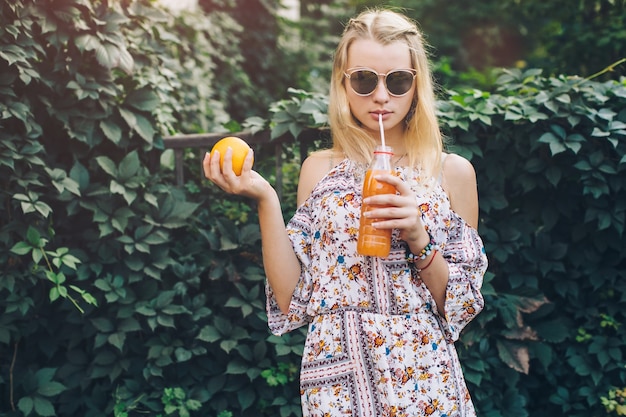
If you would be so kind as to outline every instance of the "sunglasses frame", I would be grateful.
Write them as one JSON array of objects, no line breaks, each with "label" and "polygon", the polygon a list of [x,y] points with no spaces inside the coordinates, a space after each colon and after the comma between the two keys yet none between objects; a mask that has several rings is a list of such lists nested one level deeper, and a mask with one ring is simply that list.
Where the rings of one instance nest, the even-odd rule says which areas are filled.
[{"label": "sunglasses frame", "polygon": [[390,71],[386,73],[379,73],[370,68],[364,67],[354,67],[356,68],[351,68],[344,71],[344,76],[349,80],[351,80],[351,75],[359,71],[368,71],[377,75],[378,79],[373,89],[368,93],[363,94],[356,91],[352,85],[351,81],[349,82],[351,88],[354,93],[360,96],[365,97],[370,95],[376,91],[380,77],[383,77],[383,83],[387,92],[392,96],[397,97],[401,97],[407,95],[411,91],[411,87],[404,94],[395,94],[390,91],[388,87],[387,81],[387,77],[391,74],[398,72],[408,72],[412,74],[412,81],[411,86],[413,86],[413,83],[417,75],[417,71],[414,69],[395,69]]}]

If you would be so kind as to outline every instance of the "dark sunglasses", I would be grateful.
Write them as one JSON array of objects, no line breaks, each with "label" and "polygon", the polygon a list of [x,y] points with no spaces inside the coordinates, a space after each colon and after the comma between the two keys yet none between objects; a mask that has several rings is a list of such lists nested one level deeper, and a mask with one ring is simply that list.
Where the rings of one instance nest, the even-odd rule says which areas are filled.
[{"label": "dark sunglasses", "polygon": [[381,74],[371,69],[363,68],[353,68],[344,72],[345,77],[349,79],[351,88],[357,95],[364,96],[368,96],[374,92],[378,84],[379,77],[383,77],[385,86],[389,94],[393,96],[405,96],[410,90],[416,75],[416,70],[410,69],[404,69],[392,70],[385,74]]}]

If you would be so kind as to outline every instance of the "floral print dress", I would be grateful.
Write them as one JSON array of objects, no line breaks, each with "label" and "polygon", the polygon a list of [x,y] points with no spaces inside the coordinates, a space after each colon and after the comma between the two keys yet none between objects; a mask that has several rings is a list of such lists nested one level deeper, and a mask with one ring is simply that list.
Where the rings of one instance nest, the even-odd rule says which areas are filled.
[{"label": "floral print dress", "polygon": [[405,258],[405,244],[399,239],[397,230],[393,231],[391,252],[387,258],[367,257],[356,254],[356,248],[361,202],[363,168],[346,159],[329,172],[318,184],[287,225],[288,233],[302,266],[302,273],[292,298],[288,315],[280,311],[270,286],[266,284],[268,323],[273,334],[280,335],[304,325],[308,326],[300,373],[301,401],[304,416],[339,417],[445,416],[449,417],[476,416],[464,379],[454,345],[465,325],[483,309],[483,300],[479,290],[488,264],[482,242],[476,231],[452,210],[446,194],[437,180],[424,181],[418,169],[396,168],[396,174],[402,177],[416,193],[426,227],[434,238],[449,266],[449,277],[445,305],[445,318],[439,314],[432,295]]}]

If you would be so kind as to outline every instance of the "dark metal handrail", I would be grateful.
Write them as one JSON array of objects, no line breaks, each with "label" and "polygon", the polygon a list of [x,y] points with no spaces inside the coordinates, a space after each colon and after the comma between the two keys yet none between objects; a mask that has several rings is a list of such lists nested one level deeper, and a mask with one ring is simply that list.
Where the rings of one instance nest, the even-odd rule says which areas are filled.
[{"label": "dark metal handrail", "polygon": [[[282,199],[283,182],[282,169],[283,162],[282,157],[284,144],[298,143],[301,162],[307,157],[309,148],[318,140],[328,140],[329,134],[328,129],[305,129],[299,134],[297,140],[290,132],[271,140],[271,131],[265,130],[255,133],[245,131],[234,133],[211,133],[191,134],[168,136],[163,138],[165,149],[174,149],[175,161],[175,171],[176,185],[181,187],[184,183],[184,153],[186,149],[201,149],[199,157],[202,162],[204,153],[209,151],[217,141],[226,136],[237,136],[244,140],[256,151],[260,145],[274,144],[276,180],[275,186],[278,196]],[[199,175],[204,178],[201,167]]]}]

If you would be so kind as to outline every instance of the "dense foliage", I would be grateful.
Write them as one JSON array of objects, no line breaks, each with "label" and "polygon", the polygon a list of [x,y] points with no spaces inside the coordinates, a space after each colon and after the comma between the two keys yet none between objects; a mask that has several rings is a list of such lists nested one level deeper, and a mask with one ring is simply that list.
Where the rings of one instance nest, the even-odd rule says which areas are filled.
[{"label": "dense foliage", "polygon": [[[0,282],[0,412],[4,415],[123,415],[133,409],[155,415],[181,413],[209,400],[227,384],[224,359],[210,350],[216,328],[228,332],[233,324],[216,317],[208,305],[222,305],[223,292],[206,276],[214,256],[202,256],[202,267],[185,259],[197,251],[208,252],[215,239],[208,221],[190,243],[179,237],[188,235],[188,217],[199,204],[188,202],[184,191],[169,186],[157,164],[162,150],[161,134],[173,130],[211,130],[228,119],[211,86],[213,55],[231,48],[229,31],[237,25],[223,12],[205,16],[186,15],[176,18],[154,7],[150,2],[36,1],[1,1],[0,6],[0,182],[0,235],[2,275]],[[264,370],[272,367],[264,359],[266,346],[260,342],[254,352]],[[213,409],[224,408],[229,396],[220,395],[222,403],[213,399]],[[249,332],[234,331],[231,341],[247,336]],[[208,385],[199,383],[207,375],[215,376]],[[239,390],[228,383],[234,399]],[[189,360],[200,357],[202,364]],[[183,397],[193,395],[192,403]]]},{"label": "dense foliage", "polygon": [[441,107],[441,121],[455,140],[453,149],[469,157],[476,167],[479,183],[481,218],[480,232],[485,241],[490,263],[486,291],[488,307],[464,336],[463,361],[482,416],[593,416],[606,415],[600,403],[615,389],[626,386],[626,333],[622,330],[626,319],[626,284],[623,279],[626,268],[625,200],[626,194],[626,81],[599,83],[572,77],[541,78],[540,71],[512,71],[500,76],[498,93],[491,95],[477,90],[451,94]]},{"label": "dense foliage", "polygon": [[[625,57],[624,45],[626,40],[626,0],[523,0],[485,0],[470,3],[464,0],[388,0],[384,4],[402,9],[405,13],[418,21],[433,49],[435,59],[440,66],[440,78],[442,83],[448,86],[464,81],[491,83],[491,78],[485,76],[492,67],[519,67],[544,68],[547,74],[574,74],[588,76]],[[378,0],[350,0],[349,3],[362,7],[380,5]],[[626,75],[626,67],[617,67],[617,74]]]},{"label": "dense foliage", "polygon": [[[268,333],[264,311],[263,274],[254,208],[244,200],[229,198],[193,177],[183,189],[170,185],[169,171],[160,168],[161,134],[173,130],[213,130],[226,115],[210,82],[215,53],[237,55],[226,38],[211,36],[217,29],[236,32],[239,26],[224,14],[173,17],[142,1],[111,2],[84,0],[0,1],[0,335],[0,415],[5,416],[286,416],[299,414],[297,371],[303,340],[301,330],[277,339]],[[496,93],[468,89],[448,93],[441,102],[440,115],[454,151],[469,157],[477,169],[481,201],[481,230],[491,262],[484,289],[488,307],[463,335],[459,350],[480,416],[620,416],[626,382],[624,325],[626,321],[625,254],[626,81],[595,82],[574,77],[542,77],[539,71],[503,73]],[[273,135],[324,124],[325,98],[295,90],[294,97],[271,106]],[[289,179],[298,171],[287,164]]]}]

